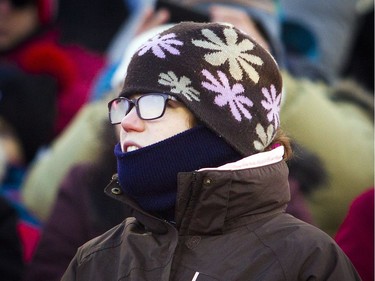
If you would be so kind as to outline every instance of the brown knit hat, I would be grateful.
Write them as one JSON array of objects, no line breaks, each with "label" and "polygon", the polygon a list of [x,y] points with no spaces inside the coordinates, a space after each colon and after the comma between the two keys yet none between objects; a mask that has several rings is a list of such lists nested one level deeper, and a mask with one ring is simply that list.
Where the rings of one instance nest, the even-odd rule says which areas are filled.
[{"label": "brown knit hat", "polygon": [[161,92],[171,94],[184,104],[205,126],[227,141],[232,147],[245,156],[251,155],[264,150],[272,141],[280,122],[279,118],[282,84],[282,80],[277,64],[271,55],[251,38],[231,25],[227,24],[182,22],[166,30],[150,39],[137,50],[129,63],[123,89],[120,95],[127,97],[137,93]]}]

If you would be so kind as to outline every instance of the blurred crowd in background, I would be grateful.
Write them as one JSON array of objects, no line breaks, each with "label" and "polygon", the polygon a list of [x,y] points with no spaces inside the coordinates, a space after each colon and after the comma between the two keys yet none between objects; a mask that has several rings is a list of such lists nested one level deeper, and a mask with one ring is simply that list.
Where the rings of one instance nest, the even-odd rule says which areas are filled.
[{"label": "blurred crowd in background", "polygon": [[172,9],[156,8],[158,1],[148,0],[0,0],[0,275],[3,280],[59,280],[78,247],[90,239],[103,233],[123,220],[124,214],[121,204],[105,196],[103,190],[117,169],[113,149],[117,141],[117,134],[107,120],[107,102],[117,96],[126,72],[126,65],[133,52],[155,32],[179,20],[190,20],[188,10],[194,12],[196,17],[215,22],[228,22],[254,37],[271,52],[282,70],[284,87],[281,115],[283,120],[281,126],[293,140],[294,157],[289,163],[289,179],[292,197],[287,212],[322,229],[334,238],[353,262],[363,280],[374,280],[374,9],[374,1],[358,0],[229,0],[225,1],[193,0],[171,1],[186,9],[186,13]]}]

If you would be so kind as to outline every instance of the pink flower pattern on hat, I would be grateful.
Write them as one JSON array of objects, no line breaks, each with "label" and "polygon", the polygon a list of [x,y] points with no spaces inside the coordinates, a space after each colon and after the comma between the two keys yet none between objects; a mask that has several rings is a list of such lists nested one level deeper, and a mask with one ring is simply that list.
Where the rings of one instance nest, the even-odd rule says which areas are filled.
[{"label": "pink flower pattern on hat", "polygon": [[158,35],[154,37],[142,45],[139,50],[138,55],[139,56],[141,56],[148,52],[151,48],[152,53],[157,57],[164,59],[166,56],[166,52],[165,54],[164,50],[174,55],[180,55],[180,51],[172,45],[175,45],[180,46],[184,44],[181,41],[174,39],[177,36],[173,33],[169,33],[160,37],[160,35]]},{"label": "pink flower pattern on hat", "polygon": [[231,25],[216,23],[205,23],[181,22],[160,33],[151,39],[140,48],[129,64],[121,95],[125,97],[131,96],[135,93],[160,92],[167,93],[173,96],[190,110],[198,121],[227,141],[231,146],[245,156],[263,151],[272,141],[280,124],[279,108],[281,103],[282,89],[282,77],[276,62],[270,53],[249,36]]},{"label": "pink flower pattern on hat", "polygon": [[251,100],[245,96],[240,94],[244,92],[244,86],[236,82],[231,88],[228,78],[222,71],[217,71],[220,81],[219,81],[207,70],[203,70],[202,73],[211,83],[206,82],[202,82],[203,87],[209,90],[220,94],[215,97],[214,103],[221,107],[229,105],[232,114],[238,122],[242,121],[242,115],[247,119],[251,120],[252,116],[248,110],[244,105],[250,107],[254,105]]},{"label": "pink flower pattern on hat", "polygon": [[280,94],[278,95],[275,87],[272,83],[269,90],[265,87],[261,89],[261,90],[266,100],[262,100],[261,103],[265,109],[269,111],[267,115],[268,121],[270,122],[274,120],[276,129],[279,125],[280,121],[279,114],[281,100],[281,96]]}]

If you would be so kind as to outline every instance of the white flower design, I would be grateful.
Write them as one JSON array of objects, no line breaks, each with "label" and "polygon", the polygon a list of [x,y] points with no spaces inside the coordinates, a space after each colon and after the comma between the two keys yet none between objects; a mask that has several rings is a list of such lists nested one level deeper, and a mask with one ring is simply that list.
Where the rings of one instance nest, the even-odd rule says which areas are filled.
[{"label": "white flower design", "polygon": [[261,103],[265,109],[269,111],[267,115],[268,121],[270,122],[274,120],[276,129],[279,125],[280,121],[279,113],[280,109],[281,98],[281,94],[277,94],[275,86],[273,84],[270,86],[270,90],[264,87],[261,91],[266,99],[267,100],[262,100]]},{"label": "white flower design", "polygon": [[170,86],[170,90],[172,93],[181,94],[185,96],[189,101],[195,100],[196,101],[200,101],[199,97],[200,93],[192,87],[188,85],[192,84],[191,83],[191,81],[188,77],[184,76],[178,78],[174,72],[170,71],[166,72],[168,73],[163,73],[159,74],[159,78],[158,83],[162,85],[169,86]]},{"label": "white flower design", "polygon": [[167,56],[166,55],[164,51],[166,51],[174,55],[180,55],[180,51],[173,46],[174,45],[180,46],[184,43],[178,40],[174,39],[177,36],[173,33],[169,33],[160,37],[160,35],[158,35],[154,37],[150,40],[143,44],[140,48],[137,56],[141,56],[148,52],[151,48],[153,54],[158,57],[163,59]]},{"label": "white flower design", "polygon": [[259,151],[263,151],[271,142],[273,138],[275,131],[274,127],[271,123],[268,127],[266,132],[264,128],[259,122],[256,127],[256,132],[260,140],[255,140],[253,144],[254,144],[254,148]]},{"label": "white flower design", "polygon": [[228,61],[229,65],[229,72],[235,80],[239,80],[243,78],[243,71],[245,71],[248,76],[254,83],[258,83],[259,79],[259,74],[251,64],[260,66],[264,63],[261,58],[255,55],[249,53],[254,49],[255,45],[249,40],[245,39],[237,43],[238,39],[238,33],[232,28],[229,27],[224,29],[225,43],[212,31],[208,29],[203,29],[202,33],[209,41],[199,40],[192,40],[192,42],[195,46],[207,49],[212,51],[205,55],[205,60],[212,65],[219,66]]},{"label": "white flower design", "polygon": [[247,119],[251,120],[252,116],[248,110],[244,105],[251,107],[253,106],[253,102],[247,97],[240,94],[244,92],[244,86],[236,82],[231,88],[228,78],[222,71],[217,71],[220,81],[219,81],[207,70],[203,70],[202,73],[211,83],[206,82],[202,82],[203,87],[209,90],[220,94],[215,97],[214,103],[221,107],[229,105],[232,114],[238,122],[242,121],[242,115]]}]

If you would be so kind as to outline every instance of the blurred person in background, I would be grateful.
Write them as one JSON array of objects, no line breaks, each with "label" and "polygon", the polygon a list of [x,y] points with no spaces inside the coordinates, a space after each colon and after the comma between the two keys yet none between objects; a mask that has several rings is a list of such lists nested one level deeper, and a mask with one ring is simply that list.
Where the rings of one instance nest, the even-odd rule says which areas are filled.
[{"label": "blurred person in background", "polygon": [[[46,75],[57,82],[58,88],[55,94],[56,103],[50,103],[51,108],[56,108],[56,118],[54,115],[53,132],[49,137],[55,137],[62,131],[82,105],[86,102],[91,85],[93,80],[103,64],[103,56],[73,43],[63,45],[60,41],[61,37],[59,27],[56,23],[55,19],[58,7],[58,2],[53,0],[25,0],[21,1],[1,0],[0,31],[0,60],[2,69],[7,75],[8,79],[12,79],[19,74],[41,74]],[[40,103],[44,100],[41,92]]]},{"label": "blurred person in background", "polygon": [[107,1],[95,0],[64,0],[60,0],[59,5],[58,12],[56,20],[61,30],[61,41],[65,44],[73,43],[74,44],[79,44],[84,47],[94,51],[105,55],[114,37],[122,26],[128,19],[132,12],[127,0],[111,0]]},{"label": "blurred person in background", "polygon": [[[23,281],[36,281],[43,280],[56,281],[60,280],[70,261],[73,257],[78,247],[94,237],[102,234],[122,221],[125,215],[124,206],[119,202],[115,202],[103,193],[103,189],[108,183],[110,178],[116,171],[116,160],[113,154],[113,147],[118,140],[118,134],[113,127],[108,124],[107,120],[103,120],[97,125],[100,135],[98,141],[102,145],[96,149],[95,159],[85,160],[72,164],[61,185],[58,190],[50,215],[43,225],[41,238],[31,261],[27,268]],[[71,140],[70,144],[75,145]]]},{"label": "blurred person in background", "polygon": [[[373,51],[374,47],[373,32],[374,21],[373,17],[374,1],[370,0],[333,0],[329,1],[321,0],[312,1],[306,0],[279,0],[280,16],[283,24],[282,31],[283,41],[285,45],[288,66],[296,76],[303,77],[307,68],[315,75],[309,76],[315,80],[325,81],[330,84],[335,84],[341,77],[350,75],[367,88],[373,80],[373,68],[374,60]],[[359,35],[366,31],[366,35]]]},{"label": "blurred person in background", "polygon": [[[24,248],[24,260],[29,261],[38,233],[39,222],[28,205],[28,197],[20,198],[20,187],[31,164],[36,162],[41,153],[56,138],[61,134],[78,111],[87,101],[92,83],[104,63],[103,55],[73,42],[65,43],[61,41],[61,30],[56,21],[58,10],[58,1],[50,0],[0,0],[0,117],[15,138],[7,138],[7,143],[17,139],[13,146],[17,146],[19,155],[18,161],[13,161],[9,158],[5,158],[6,173],[2,182],[0,192],[19,213],[22,226],[20,230]],[[35,204],[39,203],[38,198]]]}]

